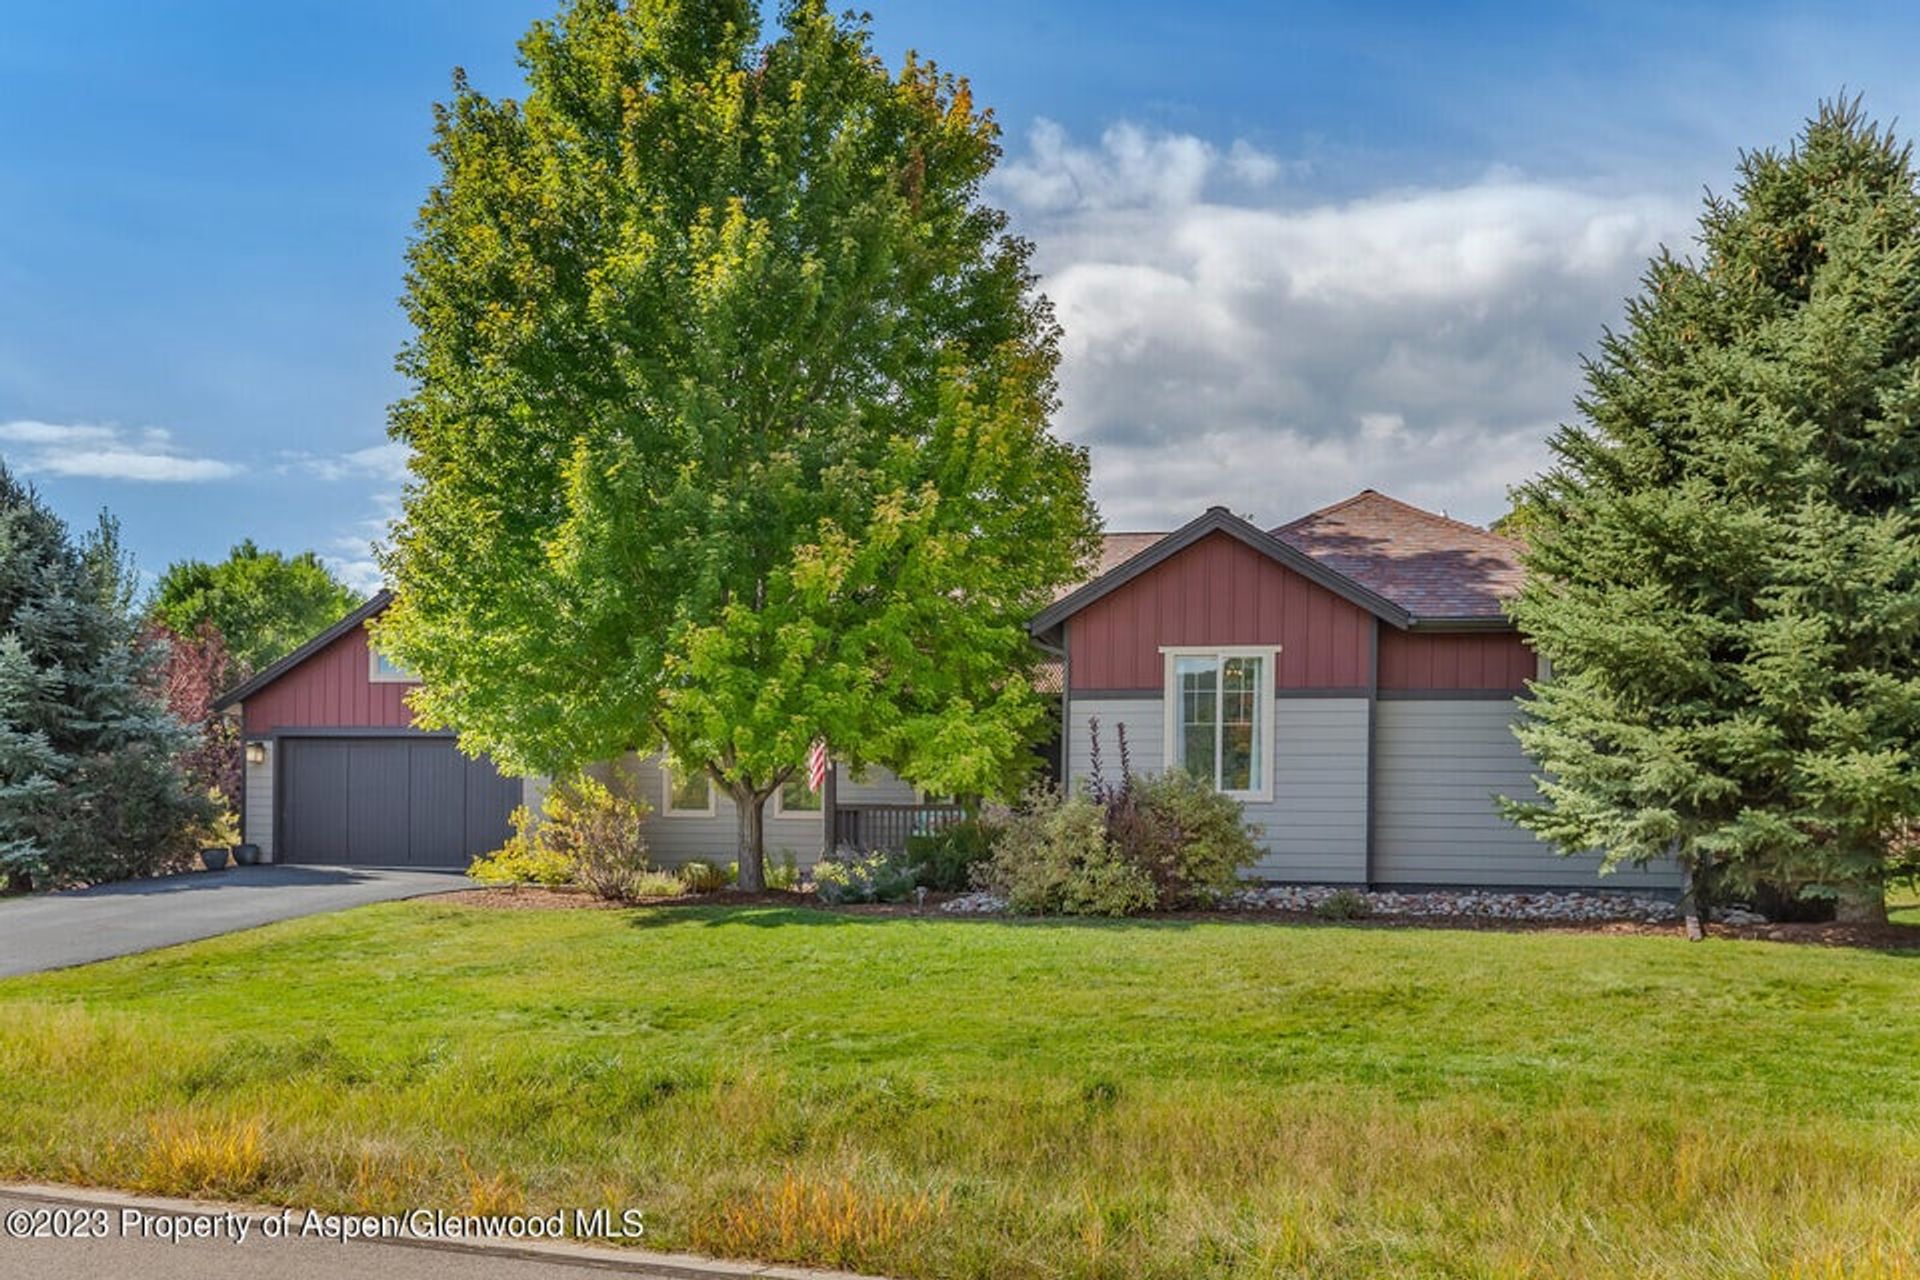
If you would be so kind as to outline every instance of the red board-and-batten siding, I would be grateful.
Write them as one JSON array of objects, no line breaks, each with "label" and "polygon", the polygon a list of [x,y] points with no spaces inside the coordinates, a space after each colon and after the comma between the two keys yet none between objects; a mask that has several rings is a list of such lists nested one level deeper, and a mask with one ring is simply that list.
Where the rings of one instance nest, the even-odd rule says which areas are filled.
[{"label": "red board-and-batten siding", "polygon": [[414,686],[408,683],[371,681],[366,628],[357,626],[243,701],[245,734],[260,737],[277,728],[410,728],[414,720],[403,699]]},{"label": "red board-and-batten siding", "polygon": [[1373,615],[1232,537],[1214,533],[1075,613],[1068,625],[1070,686],[1075,692],[1160,690],[1164,674],[1163,646],[1279,645],[1275,682],[1280,690],[1341,690],[1363,695],[1370,684],[1372,635],[1377,624],[1380,635],[1379,687],[1383,690],[1463,691],[1522,690],[1535,669],[1534,657],[1515,632],[1411,634],[1377,622]]}]

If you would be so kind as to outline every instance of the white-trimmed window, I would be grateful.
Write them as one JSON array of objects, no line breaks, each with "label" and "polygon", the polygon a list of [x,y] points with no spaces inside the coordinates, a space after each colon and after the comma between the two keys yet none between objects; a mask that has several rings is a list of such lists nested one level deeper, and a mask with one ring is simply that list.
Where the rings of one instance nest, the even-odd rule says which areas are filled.
[{"label": "white-trimmed window", "polygon": [[717,815],[717,795],[710,776],[703,771],[685,776],[678,775],[663,759],[660,767],[663,795],[662,811],[666,817],[712,817]]},{"label": "white-trimmed window", "polygon": [[1270,647],[1164,648],[1165,749],[1168,766],[1184,768],[1224,793],[1242,800],[1265,800],[1271,798],[1276,648]]},{"label": "white-trimmed window", "polygon": [[369,654],[369,680],[373,683],[421,683],[418,677],[401,667],[385,655],[370,645],[368,650]]},{"label": "white-trimmed window", "polygon": [[803,764],[795,770],[774,794],[773,813],[776,817],[819,815],[824,805],[824,786],[820,792],[810,789],[807,769]]}]

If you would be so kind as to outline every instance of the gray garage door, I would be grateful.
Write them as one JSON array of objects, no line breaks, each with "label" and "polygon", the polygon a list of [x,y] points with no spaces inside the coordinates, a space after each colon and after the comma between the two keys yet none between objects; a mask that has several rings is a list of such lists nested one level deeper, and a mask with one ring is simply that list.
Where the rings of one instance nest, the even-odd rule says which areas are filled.
[{"label": "gray garage door", "polygon": [[520,782],[502,777],[489,760],[464,757],[448,738],[286,738],[281,744],[279,859],[286,862],[345,863],[374,866],[465,867],[473,856],[498,848],[509,833],[508,815],[520,801]]}]

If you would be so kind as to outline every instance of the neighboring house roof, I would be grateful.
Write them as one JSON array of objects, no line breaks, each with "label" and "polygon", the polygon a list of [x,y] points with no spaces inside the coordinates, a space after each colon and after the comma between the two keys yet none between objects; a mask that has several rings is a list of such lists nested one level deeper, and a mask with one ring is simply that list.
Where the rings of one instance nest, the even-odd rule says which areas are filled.
[{"label": "neighboring house roof", "polygon": [[392,599],[391,591],[381,590],[363,604],[295,650],[267,667],[242,684],[222,695],[212,705],[212,710],[219,711],[242,701],[309,659],[333,642],[384,610]]},{"label": "neighboring house roof", "polygon": [[1500,602],[1518,590],[1521,578],[1517,543],[1484,529],[1420,509],[1370,489],[1266,532],[1219,506],[1169,535],[1129,534],[1111,536],[1103,548],[1099,575],[1060,597],[1029,624],[1036,637],[1047,641],[1067,617],[1215,532],[1232,536],[1400,629],[1508,627]]},{"label": "neighboring house roof", "polygon": [[1347,577],[1366,586],[1425,622],[1503,620],[1502,601],[1518,592],[1523,578],[1518,543],[1488,530],[1421,509],[1369,488],[1347,499],[1298,518],[1273,530],[1273,535]]}]

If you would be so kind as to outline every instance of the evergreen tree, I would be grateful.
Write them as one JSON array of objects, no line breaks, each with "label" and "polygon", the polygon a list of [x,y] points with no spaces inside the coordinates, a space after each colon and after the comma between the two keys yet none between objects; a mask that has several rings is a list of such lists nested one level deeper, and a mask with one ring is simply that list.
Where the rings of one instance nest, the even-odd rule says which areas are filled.
[{"label": "evergreen tree", "polygon": [[1552,667],[1518,735],[1544,771],[1542,803],[1508,806],[1515,819],[1569,851],[1600,848],[1613,863],[1677,855],[1700,887],[1748,888],[1760,880],[1839,899],[1848,918],[1883,919],[1886,882],[1910,873],[1898,836],[1920,801],[1920,355],[1920,212],[1909,148],[1864,118],[1857,100],[1824,104],[1791,149],[1744,154],[1733,198],[1707,198],[1695,258],[1661,254],[1588,371],[1580,424],[1562,428],[1551,442],[1557,465],[1518,495],[1526,517],[1528,579],[1512,614]]},{"label": "evergreen tree", "polygon": [[188,849],[199,824],[208,816],[206,800],[191,793],[175,763],[187,737],[162,704],[155,683],[155,650],[139,641],[130,611],[129,574],[113,522],[105,517],[93,537],[76,547],[63,523],[0,464],[0,881],[11,889],[102,880],[152,872]]}]

